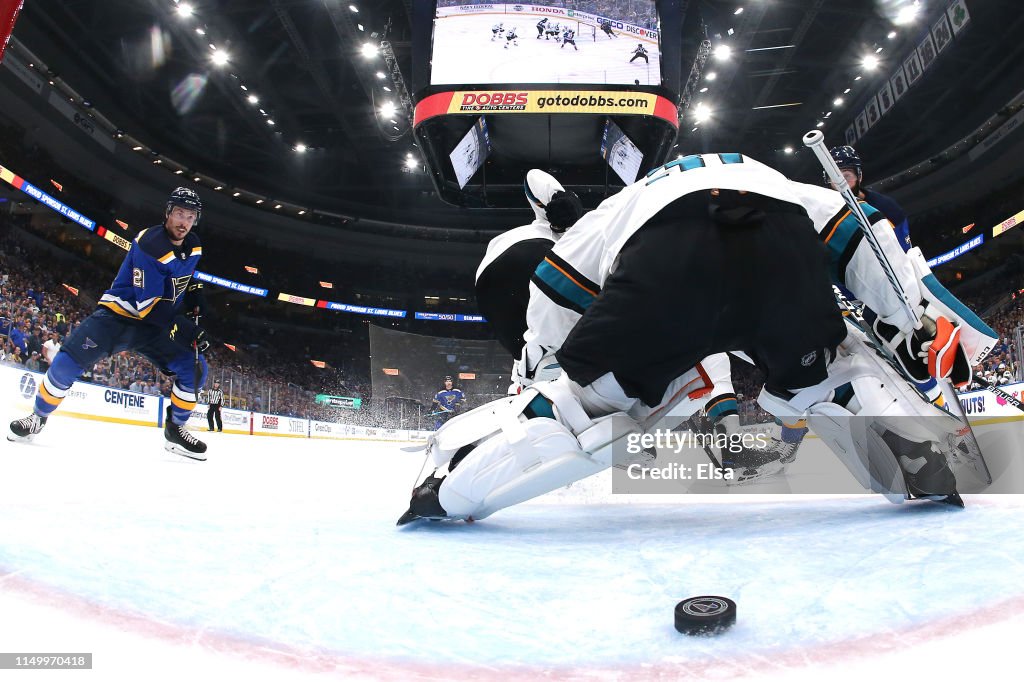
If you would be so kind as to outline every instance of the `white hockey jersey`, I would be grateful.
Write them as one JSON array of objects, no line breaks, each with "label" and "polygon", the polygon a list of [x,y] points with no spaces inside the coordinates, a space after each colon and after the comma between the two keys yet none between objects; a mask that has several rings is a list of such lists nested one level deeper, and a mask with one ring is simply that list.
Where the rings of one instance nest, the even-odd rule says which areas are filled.
[{"label": "white hockey jersey", "polygon": [[[892,288],[865,239],[861,239],[859,228],[839,193],[827,188],[792,181],[773,169],[742,154],[707,154],[688,156],[669,163],[604,202],[580,220],[555,246],[538,268],[531,283],[526,339],[528,359],[538,359],[560,348],[564,340],[617,265],[619,253],[631,236],[665,207],[686,194],[709,189],[742,190],[803,206],[830,252],[836,277],[885,321],[902,329],[913,325],[897,293]],[[883,250],[911,301],[922,300],[919,280],[907,255],[902,251],[890,224],[878,210],[864,206]],[[560,294],[562,301],[573,300],[572,308],[555,302],[536,285],[537,277]]]}]

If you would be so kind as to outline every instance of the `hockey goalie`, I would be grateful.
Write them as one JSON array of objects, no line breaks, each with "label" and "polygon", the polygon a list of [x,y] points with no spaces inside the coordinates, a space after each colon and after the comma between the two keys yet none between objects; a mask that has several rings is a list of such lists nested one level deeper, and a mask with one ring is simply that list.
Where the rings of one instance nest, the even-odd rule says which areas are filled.
[{"label": "hockey goalie", "polygon": [[[959,423],[923,398],[903,375],[937,377],[961,385],[994,344],[995,333],[937,282],[917,249],[904,254],[882,213],[863,205],[874,235],[917,315],[912,315],[881,267],[860,227],[836,191],[793,181],[741,153],[686,156],[657,169],[588,213],[554,245],[532,275],[524,349],[516,367],[523,390],[454,418],[428,440],[427,456],[435,469],[416,487],[400,525],[419,518],[477,520],[606,469],[623,446],[706,378],[699,361],[716,353],[735,352],[750,358],[767,376],[758,404],[782,421],[803,419],[865,487],[896,500],[925,498],[962,505],[946,452]],[[878,314],[879,337],[892,362],[884,360],[867,335],[844,320],[833,295],[833,283],[845,287]],[[534,370],[555,360],[563,374],[554,381],[533,381]]]}]

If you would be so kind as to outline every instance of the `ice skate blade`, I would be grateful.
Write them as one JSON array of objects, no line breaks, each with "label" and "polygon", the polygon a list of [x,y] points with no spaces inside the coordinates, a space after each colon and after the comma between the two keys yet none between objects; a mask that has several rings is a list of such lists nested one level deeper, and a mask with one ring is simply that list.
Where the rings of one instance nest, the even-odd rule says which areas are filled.
[{"label": "ice skate blade", "polygon": [[24,436],[19,436],[11,432],[8,432],[7,437],[8,442],[22,443],[26,443],[31,442],[35,434],[31,434]]},{"label": "ice skate blade", "polygon": [[167,442],[165,445],[165,450],[174,454],[190,459],[198,461],[206,461],[206,457],[205,453],[197,453],[191,452],[174,444]]},{"label": "ice skate blade", "polygon": [[467,523],[474,523],[474,519],[471,517],[464,519],[460,517],[440,516],[418,516],[409,509],[400,517],[396,523],[399,527],[407,525],[416,521],[421,521],[442,522],[440,521],[451,522],[464,521]]}]

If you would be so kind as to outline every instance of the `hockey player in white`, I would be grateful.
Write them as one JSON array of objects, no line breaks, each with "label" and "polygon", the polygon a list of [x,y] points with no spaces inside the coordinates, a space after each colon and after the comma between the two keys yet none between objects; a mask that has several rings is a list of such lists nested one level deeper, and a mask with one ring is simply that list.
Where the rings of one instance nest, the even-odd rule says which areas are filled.
[{"label": "hockey player in white", "polygon": [[510,43],[511,45],[518,46],[517,36],[515,26],[508,29],[505,35],[506,41],[505,48],[507,49]]},{"label": "hockey player in white", "polygon": [[505,32],[503,23],[499,23],[492,26],[492,36],[491,41],[492,41],[501,36],[499,35]]},{"label": "hockey player in white", "polygon": [[[895,499],[924,498],[960,503],[943,448],[955,427],[867,344],[866,338],[844,322],[832,295],[830,274],[900,332],[889,347],[905,362],[915,363],[933,375],[962,383],[995,342],[995,333],[935,281],[919,251],[903,252],[883,215],[866,206],[872,229],[905,292],[928,323],[918,328],[888,280],[838,195],[829,189],[790,181],[770,168],[738,153],[684,157],[663,167],[602,203],[559,241],[533,276],[525,347],[517,367],[525,378],[554,350],[564,375],[554,381],[533,383],[516,396],[495,401],[450,421],[428,441],[428,456],[437,468],[417,487],[402,523],[418,518],[479,519],[605,469],[650,416],[663,411],[679,394],[705,382],[697,362],[715,352],[744,351],[768,376],[759,403],[781,420],[807,417],[810,426],[863,485]],[[850,429],[854,417],[865,417],[869,428]],[[757,307],[749,305],[752,290],[757,290]]]}]

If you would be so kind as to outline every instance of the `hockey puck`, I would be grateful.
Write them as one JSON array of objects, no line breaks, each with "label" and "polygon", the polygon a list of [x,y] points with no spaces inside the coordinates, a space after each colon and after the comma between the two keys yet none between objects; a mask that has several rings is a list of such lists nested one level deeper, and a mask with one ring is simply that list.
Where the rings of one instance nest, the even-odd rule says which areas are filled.
[{"label": "hockey puck", "polygon": [[713,596],[698,596],[685,599],[677,604],[675,608],[675,629],[681,633],[691,635],[716,635],[735,624],[737,610],[735,602],[725,597]]}]

